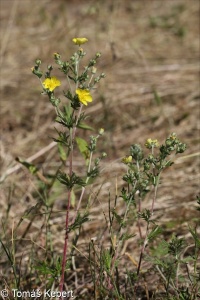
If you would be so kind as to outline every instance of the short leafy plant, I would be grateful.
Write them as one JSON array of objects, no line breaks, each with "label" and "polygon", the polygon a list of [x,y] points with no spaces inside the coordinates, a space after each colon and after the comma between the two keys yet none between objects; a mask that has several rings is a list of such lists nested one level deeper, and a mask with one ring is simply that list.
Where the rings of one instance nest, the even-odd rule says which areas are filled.
[{"label": "short leafy plant", "polygon": [[[66,103],[56,96],[55,89],[61,85],[60,79],[52,75],[53,66],[49,65],[45,74],[41,69],[41,60],[37,59],[36,64],[31,70],[39,79],[41,83],[44,95],[47,95],[56,112],[56,122],[62,126],[62,130],[56,129],[57,137],[53,140],[58,143],[58,148],[60,153],[60,157],[63,163],[63,168],[60,168],[56,176],[57,180],[67,188],[67,202],[66,219],[64,245],[62,263],[62,267],[60,283],[60,291],[63,291],[65,269],[66,268],[69,232],[79,227],[88,220],[87,214],[81,216],[79,210],[86,186],[91,178],[97,177],[99,172],[99,164],[102,158],[107,155],[104,153],[92,162],[93,154],[95,152],[98,138],[103,134],[104,130],[100,128],[98,136],[90,136],[90,142],[88,143],[83,139],[77,136],[77,129],[92,129],[84,122],[87,117],[82,108],[93,101],[91,92],[99,81],[106,76],[104,73],[96,75],[97,69],[95,66],[98,60],[102,56],[99,52],[95,54],[94,58],[90,59],[87,65],[80,72],[81,62],[86,54],[81,45],[86,43],[89,40],[85,38],[74,38],[73,41],[78,47],[77,51],[72,55],[68,61],[64,61],[59,53],[54,53],[55,63],[59,66],[59,70],[64,74],[68,85],[68,89],[62,93],[67,100]],[[73,166],[75,145],[78,145],[80,151],[84,157],[86,162],[86,167],[85,176],[79,177],[74,171]],[[82,190],[72,222],[68,222],[73,190],[75,185],[81,186]],[[65,163],[68,158],[69,162],[69,169],[66,174],[66,168]],[[41,80],[44,74],[45,79]]]},{"label": "short leafy plant", "polygon": [[[186,144],[180,141],[175,133],[172,133],[160,147],[158,140],[149,138],[144,145],[150,153],[146,153],[140,144],[134,144],[130,147],[129,154],[122,158],[122,162],[127,166],[127,171],[123,178],[125,185],[122,187],[120,197],[116,197],[112,208],[109,201],[109,214],[107,218],[105,213],[105,221],[109,228],[110,249],[101,248],[99,252],[92,241],[90,247],[90,255],[95,256],[96,262],[90,265],[94,280],[94,287],[101,294],[102,299],[108,295],[117,299],[136,299],[141,294],[140,290],[143,279],[144,273],[142,265],[144,261],[150,262],[161,278],[162,283],[165,290],[165,299],[171,299],[172,294],[176,295],[177,299],[195,299],[198,292],[198,286],[197,282],[199,277],[196,264],[199,256],[199,240],[195,229],[189,228],[190,232],[194,240],[194,257],[182,257],[188,246],[183,238],[177,238],[174,234],[170,241],[162,240],[156,243],[157,247],[153,246],[156,239],[162,236],[163,230],[161,226],[157,225],[154,216],[155,205],[162,172],[173,164],[172,158],[176,155],[182,153],[186,150]],[[140,239],[140,253],[138,262],[134,255],[127,252],[125,254],[136,268],[136,272],[131,272],[127,269],[126,273],[127,279],[125,290],[120,284],[123,280],[123,276],[120,269],[120,263],[123,257],[121,253],[123,252],[126,242],[137,235]],[[193,272],[186,281],[190,284],[190,290],[180,283],[183,283],[182,270],[189,262],[193,264]],[[153,195],[150,209],[143,207],[143,201],[149,192]],[[120,198],[124,200],[124,211],[117,214]],[[138,228],[138,232],[131,233],[131,228],[135,222]],[[189,291],[193,291],[193,298],[187,298]],[[97,274],[96,269],[100,268],[100,272]]]}]

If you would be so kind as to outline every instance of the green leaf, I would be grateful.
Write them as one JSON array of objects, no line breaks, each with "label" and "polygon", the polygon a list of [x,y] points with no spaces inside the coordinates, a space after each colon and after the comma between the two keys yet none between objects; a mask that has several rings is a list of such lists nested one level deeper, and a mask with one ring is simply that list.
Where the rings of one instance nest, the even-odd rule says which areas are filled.
[{"label": "green leaf", "polygon": [[64,96],[70,100],[71,102],[73,99],[72,93],[68,90],[67,92],[64,92]]},{"label": "green leaf", "polygon": [[106,270],[107,271],[109,272],[111,267],[112,259],[112,257],[109,251],[109,250],[106,249],[105,251],[104,249],[101,255],[101,257],[104,267]]},{"label": "green leaf", "polygon": [[64,109],[65,114],[69,119],[72,114],[72,109],[71,105],[66,105],[65,104]]},{"label": "green leaf", "polygon": [[89,221],[89,214],[87,212],[83,215],[82,215],[79,213],[78,213],[76,218],[73,224],[70,225],[68,229],[69,231],[69,232],[76,229],[81,227],[82,224]]},{"label": "green leaf", "polygon": [[70,114],[71,110],[67,107],[66,106],[63,108],[63,112],[59,110],[57,114],[56,121],[57,123],[61,124],[66,127],[69,128],[69,129],[73,127],[73,124],[77,121],[75,120],[77,119],[73,118],[73,114],[71,112]]},{"label": "green leaf", "polygon": [[122,217],[116,213],[115,209],[112,209],[112,213],[114,216],[118,224],[121,225],[123,224],[123,217]]},{"label": "green leaf", "polygon": [[62,161],[66,161],[67,159],[67,154],[65,150],[64,149],[64,148],[61,143],[58,143],[58,149],[60,157],[60,158]]},{"label": "green leaf", "polygon": [[152,256],[158,257],[157,258],[158,260],[161,256],[161,258],[167,254],[168,252],[168,243],[164,240],[163,240],[157,245],[152,250]]},{"label": "green leaf", "polygon": [[120,241],[124,242],[125,241],[135,236],[136,236],[136,234],[132,234],[124,233],[120,236]]},{"label": "green leaf", "polygon": [[56,177],[57,177],[58,181],[62,184],[66,186],[70,191],[73,187],[73,186],[77,184],[77,185],[84,186],[86,185],[85,181],[79,177],[78,177],[73,171],[71,175],[68,175],[60,171],[59,171]]},{"label": "green leaf", "polygon": [[71,191],[71,207],[73,207],[74,209],[75,205],[76,197],[73,189]]},{"label": "green leaf", "polygon": [[77,82],[76,78],[72,77],[73,76],[68,75],[69,78],[76,83]]},{"label": "green leaf", "polygon": [[94,131],[94,128],[90,126],[85,123],[79,123],[77,127],[82,129]]},{"label": "green leaf", "polygon": [[86,161],[89,157],[88,143],[83,139],[78,137],[77,137],[76,140],[80,153],[82,154]]},{"label": "green leaf", "polygon": [[194,262],[195,260],[195,258],[191,257],[188,257],[181,259],[181,263],[185,263]]},{"label": "green leaf", "polygon": [[38,168],[34,165],[26,161],[21,159],[18,157],[17,156],[16,161],[17,161],[27,168],[31,174],[35,174],[38,170]]},{"label": "green leaf", "polygon": [[148,240],[151,241],[156,237],[162,232],[162,230],[160,226],[156,225],[151,231],[148,235]]},{"label": "green leaf", "polygon": [[59,98],[55,98],[55,97],[52,93],[50,98],[51,99],[49,99],[51,103],[54,107],[58,107],[59,103],[60,105],[61,100]]},{"label": "green leaf", "polygon": [[196,231],[194,231],[189,225],[189,230],[194,239],[196,244],[199,249],[200,247],[200,240]]}]

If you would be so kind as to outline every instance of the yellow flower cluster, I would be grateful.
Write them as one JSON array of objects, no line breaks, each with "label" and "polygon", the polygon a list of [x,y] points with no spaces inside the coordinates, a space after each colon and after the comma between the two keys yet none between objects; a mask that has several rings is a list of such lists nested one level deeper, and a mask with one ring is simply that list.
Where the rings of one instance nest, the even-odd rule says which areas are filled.
[{"label": "yellow flower cluster", "polygon": [[43,85],[45,89],[47,89],[52,92],[55,88],[61,85],[61,82],[55,77],[50,77],[52,78],[47,78],[43,81]]},{"label": "yellow flower cluster", "polygon": [[154,148],[159,146],[159,143],[157,139],[152,140],[150,137],[149,140],[148,138],[145,144],[146,148],[151,149],[154,147]]},{"label": "yellow flower cluster", "polygon": [[84,89],[76,89],[76,94],[78,95],[79,101],[83,104],[87,106],[88,104],[88,102],[92,102],[92,97],[89,91]]},{"label": "yellow flower cluster", "polygon": [[87,41],[88,43],[88,39],[86,38],[73,38],[72,40],[75,44],[80,46],[81,45],[86,43]]},{"label": "yellow flower cluster", "polygon": [[122,162],[125,164],[131,163],[132,161],[132,156],[127,156],[123,158],[122,157]]}]

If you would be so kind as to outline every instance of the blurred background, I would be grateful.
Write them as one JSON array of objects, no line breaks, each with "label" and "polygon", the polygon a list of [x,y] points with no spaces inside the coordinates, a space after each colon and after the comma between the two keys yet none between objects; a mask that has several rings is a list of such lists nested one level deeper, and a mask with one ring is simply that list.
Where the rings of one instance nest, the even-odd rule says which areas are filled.
[{"label": "blurred background", "polygon": [[[98,89],[93,92],[94,101],[86,108],[90,117],[87,122],[97,130],[102,127],[106,130],[98,150],[107,152],[108,156],[103,166],[102,179],[107,185],[106,192],[112,185],[111,178],[121,172],[119,165],[121,157],[129,153],[129,146],[134,143],[144,144],[147,138],[156,138],[162,143],[171,132],[176,132],[179,138],[188,145],[184,158],[176,161],[175,165],[165,174],[165,184],[160,187],[157,208],[162,206],[170,217],[176,216],[179,209],[179,224],[191,219],[196,213],[191,204],[195,202],[199,181],[199,63],[199,0],[190,0],[145,1],[136,0],[98,0],[94,1],[62,0],[44,0],[40,1],[24,0],[0,0],[1,24],[1,119],[1,176],[16,165],[15,156],[27,159],[51,143],[54,132],[54,110],[46,97],[41,95],[41,85],[31,71],[36,58],[41,58],[43,71],[48,64],[53,64],[53,52],[59,52],[64,60],[68,60],[76,49],[71,39],[75,37],[86,37],[90,41],[83,47],[87,54],[86,59],[90,59],[97,51],[103,53],[98,65],[98,73],[105,72],[107,77],[100,82]],[[7,208],[9,188],[15,184],[15,194],[11,201],[14,205],[19,198],[19,206],[23,204],[29,190],[30,179],[24,169],[11,172],[4,180],[0,203],[2,214]],[[45,173],[45,161],[54,162],[55,149],[38,157],[34,162],[43,166]],[[55,66],[55,74],[59,75],[59,79],[65,79]],[[58,96],[62,97],[62,89],[59,89]],[[91,132],[85,132],[84,137],[90,136]],[[15,216],[15,208],[11,214]]]}]

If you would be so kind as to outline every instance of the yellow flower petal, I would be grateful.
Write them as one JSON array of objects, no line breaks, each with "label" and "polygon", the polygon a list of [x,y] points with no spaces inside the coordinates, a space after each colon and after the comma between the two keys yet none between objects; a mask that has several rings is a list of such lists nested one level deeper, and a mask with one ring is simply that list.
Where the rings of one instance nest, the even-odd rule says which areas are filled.
[{"label": "yellow flower petal", "polygon": [[125,164],[131,163],[132,161],[132,156],[127,156],[123,158],[122,157],[122,162]]},{"label": "yellow flower petal", "polygon": [[154,147],[158,147],[159,145],[159,143],[157,139],[154,139],[154,140],[150,138],[148,139],[147,140],[145,144],[146,148],[150,149]]},{"label": "yellow flower petal", "polygon": [[78,94],[79,101],[83,104],[87,106],[88,102],[92,102],[92,97],[89,91],[87,90],[81,89],[77,89],[76,92],[77,96]]},{"label": "yellow flower petal", "polygon": [[89,41],[88,40],[87,38],[73,38],[72,40],[75,44],[80,46],[80,45],[85,43]]},{"label": "yellow flower petal", "polygon": [[56,77],[52,77],[50,78],[46,78],[43,83],[44,88],[47,89],[52,92],[55,88],[61,85],[61,83]]}]

